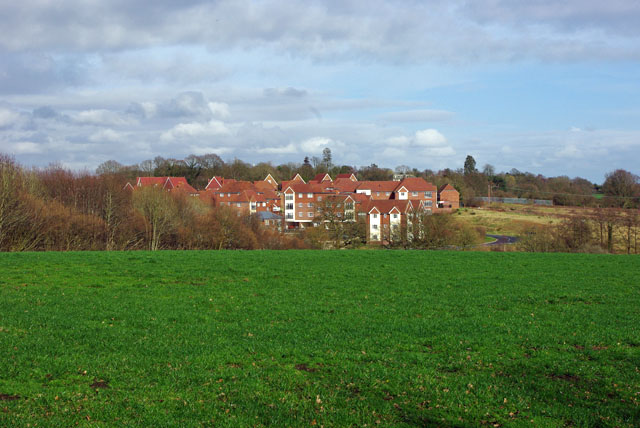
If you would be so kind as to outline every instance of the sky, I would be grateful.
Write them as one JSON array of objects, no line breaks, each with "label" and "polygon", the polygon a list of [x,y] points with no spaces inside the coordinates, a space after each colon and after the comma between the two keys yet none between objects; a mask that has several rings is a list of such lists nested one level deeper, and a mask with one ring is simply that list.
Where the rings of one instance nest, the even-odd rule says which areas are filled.
[{"label": "sky", "polygon": [[376,165],[392,168],[402,165],[423,169],[462,168],[466,155],[472,155],[480,168],[489,163],[498,171],[516,169],[549,176],[583,177],[602,184],[605,174],[621,167],[640,175],[640,3],[636,0],[420,0],[305,0],[137,1],[125,0],[26,0],[0,2],[0,152],[14,156],[24,166],[45,166],[53,162],[77,170],[92,170],[110,158],[127,165],[160,156],[180,159],[192,154],[218,153],[224,160],[302,162],[305,156],[320,156],[325,146],[331,149],[335,163],[357,166]]}]

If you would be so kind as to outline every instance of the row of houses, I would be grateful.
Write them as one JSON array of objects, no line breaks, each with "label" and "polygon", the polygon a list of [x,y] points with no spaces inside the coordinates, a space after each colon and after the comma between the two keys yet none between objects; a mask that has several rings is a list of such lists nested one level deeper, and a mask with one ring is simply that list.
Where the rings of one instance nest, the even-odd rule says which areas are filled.
[{"label": "row of houses", "polygon": [[412,215],[418,213],[449,212],[459,207],[459,194],[455,188],[448,184],[439,188],[421,178],[408,177],[398,181],[359,181],[354,174],[339,174],[334,181],[329,174],[319,174],[307,183],[298,173],[290,180],[279,183],[269,174],[264,180],[251,182],[224,178],[217,176],[211,178],[203,191],[197,191],[182,177],[138,177],[135,185],[128,183],[127,187],[133,190],[141,187],[154,186],[170,192],[182,192],[201,199],[214,206],[226,206],[247,214],[257,214],[265,224],[284,230],[295,230],[330,222],[353,222],[360,221],[365,222],[368,242],[379,242],[391,239],[393,232],[410,226]]}]

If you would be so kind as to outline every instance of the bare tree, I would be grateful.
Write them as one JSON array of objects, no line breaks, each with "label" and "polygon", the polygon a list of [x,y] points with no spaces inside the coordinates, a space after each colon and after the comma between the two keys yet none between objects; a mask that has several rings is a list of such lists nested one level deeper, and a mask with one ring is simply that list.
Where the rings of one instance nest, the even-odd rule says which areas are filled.
[{"label": "bare tree", "polygon": [[160,249],[162,240],[165,235],[171,231],[176,219],[173,201],[168,193],[160,189],[152,187],[143,187],[135,192],[133,196],[133,206],[146,220],[146,231],[149,249],[153,251]]}]

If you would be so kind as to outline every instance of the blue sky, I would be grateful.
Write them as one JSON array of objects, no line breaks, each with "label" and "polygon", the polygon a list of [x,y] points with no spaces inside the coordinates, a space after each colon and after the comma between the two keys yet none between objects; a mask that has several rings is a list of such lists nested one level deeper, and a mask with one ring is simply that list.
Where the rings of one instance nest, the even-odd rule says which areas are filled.
[{"label": "blue sky", "polygon": [[404,164],[421,169],[459,168],[470,153],[480,166],[489,163],[502,172],[513,168],[549,176],[566,175],[602,182],[606,173],[621,167],[639,174],[640,138],[640,3],[628,0],[568,0],[560,2],[548,0],[318,1],[156,1],[151,4],[126,1],[94,2],[71,0],[44,2],[28,0],[0,4],[0,25],[4,30],[0,45],[0,152],[14,155],[22,164],[43,166],[55,161],[75,169],[92,169],[109,158],[128,165],[158,156],[182,158],[190,154],[218,153],[223,159],[239,158],[247,161],[300,162],[330,146],[336,162],[358,166],[374,163],[391,168]]}]

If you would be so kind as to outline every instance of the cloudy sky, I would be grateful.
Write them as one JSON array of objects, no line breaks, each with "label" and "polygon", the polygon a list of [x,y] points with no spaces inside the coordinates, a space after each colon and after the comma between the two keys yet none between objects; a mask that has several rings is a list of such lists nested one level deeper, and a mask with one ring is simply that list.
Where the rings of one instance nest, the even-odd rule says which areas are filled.
[{"label": "cloudy sky", "polygon": [[290,0],[152,1],[25,0],[0,2],[0,152],[11,154],[24,165],[44,166],[54,161],[75,169],[91,169],[109,158],[130,165],[156,156],[177,157],[214,152],[226,160],[237,157],[246,161],[299,162],[329,146],[337,163],[361,166],[373,163],[392,168],[403,163],[421,169],[459,168],[470,153],[480,166],[490,163],[499,171],[517,169],[547,175],[580,176],[601,183],[605,173],[620,167],[640,174],[640,2],[633,0],[406,0]]}]

